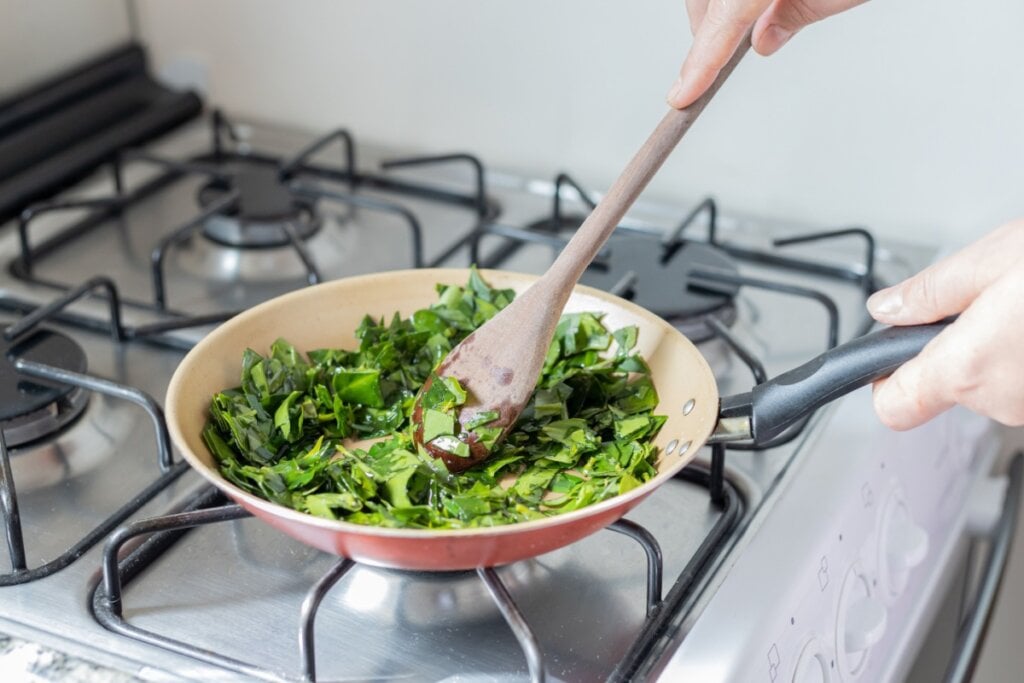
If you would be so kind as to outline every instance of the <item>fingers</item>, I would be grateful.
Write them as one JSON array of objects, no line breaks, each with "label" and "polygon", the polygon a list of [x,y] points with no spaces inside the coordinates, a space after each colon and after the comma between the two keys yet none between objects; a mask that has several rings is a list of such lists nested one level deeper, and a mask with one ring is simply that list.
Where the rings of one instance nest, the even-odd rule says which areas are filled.
[{"label": "fingers", "polygon": [[964,249],[936,263],[900,284],[878,291],[866,302],[870,313],[877,321],[895,325],[918,324],[932,322],[964,311],[982,291],[1011,268],[1016,267],[1024,248],[1024,223],[1019,222],[1006,225]]},{"label": "fingers", "polygon": [[[941,368],[944,351],[938,343],[941,333],[919,356],[906,363],[888,378],[876,382],[873,395],[875,410],[882,422],[892,429],[907,430],[924,423],[953,406],[955,402]],[[948,328],[942,334],[948,333],[953,328]]]},{"label": "fingers", "polygon": [[810,24],[839,13],[862,3],[867,0],[774,0],[757,22],[753,37],[753,48],[759,53],[765,56],[771,55],[783,46],[797,31]]},{"label": "fingers", "polygon": [[754,25],[752,44],[755,50],[763,55],[770,55],[779,49],[799,30],[809,24],[843,11],[866,1],[860,0],[687,0],[686,5],[694,41],[677,80],[668,94],[668,103],[675,108],[685,108],[703,94],[735,51],[746,32]]},{"label": "fingers", "polygon": [[[693,44],[681,69],[679,78],[673,86],[668,96],[670,106],[683,109],[705,92],[731,57],[748,30],[768,5],[771,0],[717,0],[709,3],[705,2],[703,16],[695,33]],[[688,3],[688,10],[692,15],[701,8],[692,8]]]},{"label": "fingers", "polygon": [[1024,364],[1020,341],[1024,336],[1024,298],[1019,293],[1024,290],[1024,267],[1017,265],[984,289],[956,321],[935,338],[920,355],[897,370],[890,378],[876,384],[874,399],[876,411],[883,422],[892,428],[901,430],[919,426],[956,403],[1009,426],[1024,425]]},{"label": "fingers", "polygon": [[694,35],[702,22],[708,5],[708,0],[687,0],[686,5],[691,32]]},{"label": "fingers", "polygon": [[779,49],[801,28],[819,19],[817,12],[812,3],[800,1],[774,0],[769,8],[757,21],[753,35],[752,45],[754,50],[764,56],[771,55]]}]

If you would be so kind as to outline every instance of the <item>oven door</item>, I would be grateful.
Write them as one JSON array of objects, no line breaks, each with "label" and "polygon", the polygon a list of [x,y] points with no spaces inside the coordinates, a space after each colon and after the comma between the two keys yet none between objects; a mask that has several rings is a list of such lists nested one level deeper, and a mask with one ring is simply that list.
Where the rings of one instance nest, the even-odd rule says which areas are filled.
[{"label": "oven door", "polygon": [[1024,452],[1019,452],[1011,458],[1006,478],[987,480],[972,496],[975,510],[971,517],[967,534],[957,552],[958,561],[951,564],[952,578],[932,622],[932,626],[906,679],[906,683],[932,683],[939,681],[958,683],[972,680],[977,667],[1006,571],[1019,513],[1024,465]]}]

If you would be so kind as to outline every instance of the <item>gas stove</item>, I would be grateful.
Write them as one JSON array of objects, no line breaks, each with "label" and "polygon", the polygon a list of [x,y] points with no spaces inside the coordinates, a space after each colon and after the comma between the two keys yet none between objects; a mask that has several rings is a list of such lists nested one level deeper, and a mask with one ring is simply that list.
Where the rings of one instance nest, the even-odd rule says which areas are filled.
[{"label": "gas stove", "polygon": [[[360,141],[344,128],[320,137],[278,126],[234,120],[214,111],[138,148],[125,149],[62,194],[28,207],[0,233],[0,308],[6,332],[0,406],[6,550],[0,550],[0,629],[149,679],[386,680],[680,680],[849,680],[885,680],[907,672],[916,635],[948,579],[953,549],[964,538],[973,486],[985,484],[995,445],[986,423],[956,410],[911,435],[892,436],[873,419],[865,392],[856,393],[768,442],[715,446],[620,523],[565,549],[495,570],[447,574],[401,572],[358,565],[303,546],[249,517],[200,481],[170,449],[159,403],[183,353],[215,325],[247,307],[301,286],[361,273],[426,266],[478,266],[541,273],[599,197],[563,172],[550,181],[494,171],[466,153],[419,156]],[[582,280],[653,309],[702,345],[724,394],[737,393],[871,327],[862,303],[873,289],[907,276],[932,260],[932,249],[879,243],[863,227],[812,228],[733,215],[707,199],[638,203]],[[890,527],[913,547],[903,554],[887,546]]]}]

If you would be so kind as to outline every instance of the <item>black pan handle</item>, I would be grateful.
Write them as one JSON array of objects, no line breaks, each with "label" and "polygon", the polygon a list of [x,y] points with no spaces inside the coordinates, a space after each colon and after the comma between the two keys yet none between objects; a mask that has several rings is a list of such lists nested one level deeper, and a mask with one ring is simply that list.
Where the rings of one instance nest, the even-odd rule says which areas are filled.
[{"label": "black pan handle", "polygon": [[722,398],[720,418],[749,418],[751,435],[755,441],[762,442],[772,438],[807,414],[856,389],[889,375],[901,365],[915,356],[952,321],[948,319],[937,323],[915,326],[889,327],[852,340],[824,353],[807,363],[756,386],[751,392]]}]

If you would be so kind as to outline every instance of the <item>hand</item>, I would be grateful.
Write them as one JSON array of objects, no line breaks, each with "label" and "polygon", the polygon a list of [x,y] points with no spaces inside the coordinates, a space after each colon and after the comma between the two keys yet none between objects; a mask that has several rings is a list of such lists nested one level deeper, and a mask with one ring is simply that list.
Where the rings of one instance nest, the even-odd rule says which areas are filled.
[{"label": "hand", "polygon": [[668,103],[675,108],[684,108],[703,94],[732,55],[750,27],[755,24],[752,39],[753,48],[759,53],[767,56],[777,51],[800,29],[812,23],[841,12],[867,0],[685,0],[694,38],[690,51],[681,69],[679,78],[668,94]]},{"label": "hand", "polygon": [[959,318],[926,346],[921,354],[875,385],[874,404],[881,421],[900,431],[920,425],[957,403],[1009,426],[1024,426],[1024,219],[1007,224],[982,239],[898,285],[877,292],[866,302],[873,317],[881,322],[896,325],[929,323],[959,313]]}]

